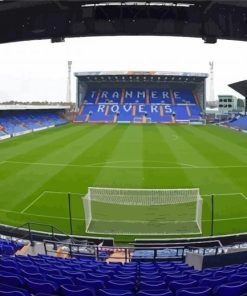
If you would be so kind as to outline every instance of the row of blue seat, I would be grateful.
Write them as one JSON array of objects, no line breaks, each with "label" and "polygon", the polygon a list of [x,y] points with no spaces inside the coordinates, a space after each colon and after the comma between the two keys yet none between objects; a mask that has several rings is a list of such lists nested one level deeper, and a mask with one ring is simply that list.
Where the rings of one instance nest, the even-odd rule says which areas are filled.
[{"label": "row of blue seat", "polygon": [[227,125],[234,128],[243,130],[247,130],[247,116],[238,116],[238,117],[227,123]]},{"label": "row of blue seat", "polygon": [[75,121],[83,121],[87,120],[91,122],[99,121],[108,122],[114,122],[114,117],[117,113],[117,121],[120,122],[127,121],[131,122],[135,121],[139,118],[140,121],[145,114],[152,122],[173,122],[173,115],[176,115],[176,121],[191,120],[196,120],[200,119],[201,115],[201,108],[197,105],[190,106],[180,105],[169,106],[167,105],[136,105],[138,106],[130,105],[125,105],[115,104],[111,105],[103,104],[93,104],[89,105],[85,105],[81,108],[81,112],[75,119]]},{"label": "row of blue seat", "polygon": [[3,239],[0,239],[0,255],[13,255],[17,250],[21,249],[24,245],[21,243],[7,240]]},{"label": "row of blue seat", "polygon": [[172,104],[173,100],[174,100],[176,104],[188,102],[195,105],[195,97],[190,89],[178,89],[174,90],[168,89],[164,89],[156,88],[158,89],[150,88],[146,89],[138,88],[107,88],[105,89],[88,89],[84,99],[84,103],[104,103],[108,102],[117,103],[139,103],[144,104],[149,102],[154,104],[161,103]]},{"label": "row of blue seat", "polygon": [[27,131],[41,128],[50,126],[63,124],[67,122],[68,121],[60,117],[57,113],[53,112],[27,112],[23,111],[15,114],[13,113],[5,114],[1,114],[0,117],[0,124],[2,133],[11,135],[13,134]]},{"label": "row of blue seat", "polygon": [[[225,295],[239,296],[246,292],[247,284],[247,265],[244,264],[232,265],[219,268],[208,268],[201,271],[195,270],[191,267],[181,262],[159,262],[155,263],[149,262],[112,263],[98,262],[92,257],[86,257],[78,259],[66,259],[40,255],[41,256],[4,256],[0,257],[0,295],[1,293],[1,284],[7,289],[17,290],[24,295],[43,293],[49,293],[49,295],[63,295],[114,296],[118,295],[129,296],[133,295],[144,296],[156,296],[207,295],[227,296]],[[224,294],[229,291],[230,294]]]}]

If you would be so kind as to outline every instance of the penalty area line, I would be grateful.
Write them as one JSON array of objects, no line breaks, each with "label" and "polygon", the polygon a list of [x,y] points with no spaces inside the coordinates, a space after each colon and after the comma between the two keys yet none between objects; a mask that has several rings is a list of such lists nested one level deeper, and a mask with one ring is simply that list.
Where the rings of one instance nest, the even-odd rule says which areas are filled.
[{"label": "penalty area line", "polygon": [[[24,213],[31,207],[43,196],[48,193],[49,194],[68,194],[68,192],[51,191],[43,191],[40,195],[35,198],[31,203],[20,212],[22,214]],[[73,195],[77,195],[82,196],[86,194],[80,193],[69,192]]]},{"label": "penalty area line", "polygon": [[26,207],[21,211],[21,214],[25,213],[25,211],[26,211],[35,203],[46,193],[45,191],[43,192],[36,198]]},{"label": "penalty area line", "polygon": [[[0,209],[0,212],[10,213],[17,214],[23,214],[25,215],[37,217],[50,218],[66,220],[70,219],[68,218],[70,217],[57,216],[43,215],[28,213],[22,213],[18,211],[8,210],[4,209]],[[85,219],[81,218],[72,218],[72,220],[79,221],[85,221]]]}]

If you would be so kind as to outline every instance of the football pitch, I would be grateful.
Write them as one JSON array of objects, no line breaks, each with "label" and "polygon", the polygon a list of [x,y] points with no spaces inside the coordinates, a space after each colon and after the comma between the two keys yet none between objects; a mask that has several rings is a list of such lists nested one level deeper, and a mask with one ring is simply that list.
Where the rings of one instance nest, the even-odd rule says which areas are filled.
[{"label": "football pitch", "polygon": [[[73,227],[74,234],[85,235],[85,223],[82,199],[89,187],[147,188],[199,188],[203,199],[202,235],[210,235],[211,221],[211,195],[215,195],[215,216],[214,235],[247,232],[247,135],[236,131],[215,126],[143,125],[127,125],[68,124],[68,125],[21,136],[0,142],[0,223],[18,226],[27,222],[34,222],[51,224],[69,234],[69,227],[67,193],[71,192]],[[128,209],[124,210],[118,216],[128,221]],[[132,239],[130,236],[116,236],[118,240]],[[176,211],[168,213],[176,219]]]}]

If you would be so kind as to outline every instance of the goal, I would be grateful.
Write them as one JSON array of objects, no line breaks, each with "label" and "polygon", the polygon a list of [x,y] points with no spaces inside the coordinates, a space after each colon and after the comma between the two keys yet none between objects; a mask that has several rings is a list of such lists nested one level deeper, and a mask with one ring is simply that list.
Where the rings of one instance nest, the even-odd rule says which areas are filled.
[{"label": "goal", "polygon": [[85,231],[88,233],[102,234],[121,235],[178,235],[201,234],[202,203],[202,199],[198,188],[188,189],[134,189],[112,188],[106,188],[88,187],[88,193],[83,198],[85,217]]}]

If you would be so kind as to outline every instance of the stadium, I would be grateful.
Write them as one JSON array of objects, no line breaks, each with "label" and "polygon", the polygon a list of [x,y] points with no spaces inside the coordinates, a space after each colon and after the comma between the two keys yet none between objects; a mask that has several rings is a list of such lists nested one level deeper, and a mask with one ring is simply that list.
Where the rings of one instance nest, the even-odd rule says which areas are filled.
[{"label": "stadium", "polygon": [[[223,115],[224,121],[208,121],[206,109],[208,99],[207,84],[211,73],[172,71],[73,71],[75,104],[71,103],[71,61],[68,61],[67,103],[23,103],[12,102],[0,104],[0,235],[0,295],[27,296],[36,295],[135,296],[185,296],[190,295],[243,296],[247,294],[247,218],[246,211],[247,189],[246,181],[247,161],[247,118],[246,113],[247,81],[233,81],[229,86],[245,98],[245,109],[242,115],[238,112]],[[55,44],[72,37],[120,36],[167,36],[200,38],[212,47],[219,39],[247,42],[246,22],[247,4],[243,1],[107,1],[95,0],[61,1],[0,1],[1,47],[7,43],[49,39]]]}]

